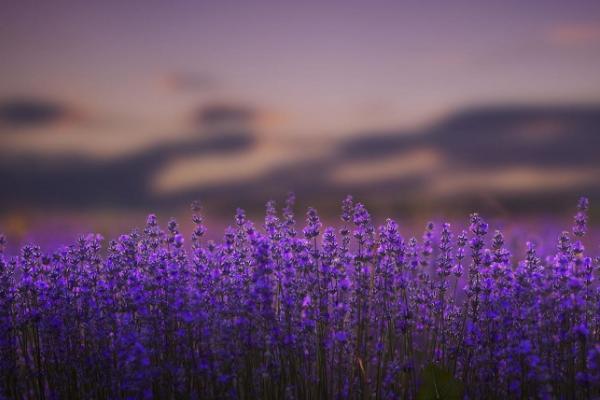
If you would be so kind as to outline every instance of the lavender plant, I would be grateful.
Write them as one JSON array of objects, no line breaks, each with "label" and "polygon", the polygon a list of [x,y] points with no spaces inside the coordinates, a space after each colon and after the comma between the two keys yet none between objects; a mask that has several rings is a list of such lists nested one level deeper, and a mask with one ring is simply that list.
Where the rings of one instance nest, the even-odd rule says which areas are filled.
[{"label": "lavender plant", "polygon": [[498,230],[490,238],[488,224],[477,214],[472,214],[468,231],[453,232],[451,224],[427,224],[422,240],[402,237],[398,224],[390,218],[376,228],[365,206],[348,197],[343,203],[340,227],[324,227],[315,209],[308,209],[304,229],[297,229],[293,198],[291,194],[280,215],[273,202],[269,202],[262,228],[256,226],[240,209],[219,243],[206,240],[202,217],[196,204],[193,208],[194,227],[189,247],[172,219],[163,230],[154,215],[149,216],[145,229],[120,236],[103,249],[101,236],[89,235],[48,255],[32,244],[22,248],[18,256],[4,255],[5,239],[0,235],[0,398],[19,399],[453,399],[559,398],[564,399],[592,399],[600,397],[600,287],[596,280],[600,271],[600,259],[587,256],[583,244],[587,229],[588,199],[581,199],[572,232],[562,232],[554,250],[540,255],[537,245],[529,242],[521,261]]}]

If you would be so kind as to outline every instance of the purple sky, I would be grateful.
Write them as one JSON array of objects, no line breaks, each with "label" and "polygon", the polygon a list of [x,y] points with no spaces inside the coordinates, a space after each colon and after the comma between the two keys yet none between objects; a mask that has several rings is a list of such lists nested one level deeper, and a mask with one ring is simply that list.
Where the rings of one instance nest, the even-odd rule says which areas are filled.
[{"label": "purple sky", "polygon": [[[600,3],[596,1],[416,2],[213,2],[51,2],[5,1],[0,19],[0,44],[3,54],[0,95],[42,96],[67,102],[100,119],[129,121],[139,129],[174,125],[186,108],[211,98],[252,104],[280,117],[278,130],[304,134],[347,133],[356,129],[416,124],[454,109],[483,102],[538,101],[598,101],[600,90]],[[170,93],[160,83],[182,74],[196,86],[183,93]]]},{"label": "purple sky", "polygon": [[[482,171],[480,162],[464,163],[464,154],[450,151],[445,138],[401,152],[385,156],[385,143],[365,159],[341,156],[341,144],[387,132],[410,141],[413,133],[434,132],[447,115],[483,105],[523,109],[527,106],[555,106],[577,111],[573,105],[600,105],[600,0],[528,1],[263,1],[51,1],[3,0],[0,9],[0,159],[11,177],[25,188],[62,183],[71,170],[86,167],[109,183],[124,172],[145,171],[141,196],[172,196],[201,188],[272,183],[270,177],[282,175],[281,185],[304,179],[299,164],[332,185],[349,185],[376,182],[411,182],[421,177],[428,195],[484,192],[490,188],[506,194],[542,190],[565,190],[597,182],[598,166],[562,146],[551,147],[579,127],[579,137],[595,133],[596,123],[587,119],[554,119],[548,116],[494,131],[493,116],[480,131],[496,133],[486,143],[494,143],[500,130],[512,138],[518,151],[522,144],[540,157],[513,156],[512,163]],[[193,152],[194,147],[218,138],[234,147],[238,139],[210,126],[210,120],[224,114],[229,123],[245,125],[240,151]],[[122,163],[131,160],[160,160],[152,163]],[[111,166],[111,176],[104,176],[101,165]],[[553,170],[543,163],[550,159],[558,161]]]},{"label": "purple sky", "polygon": [[214,102],[241,104],[258,110],[260,128],[266,136],[293,137],[346,135],[369,129],[409,127],[425,123],[457,109],[485,103],[591,102],[600,100],[600,1],[411,2],[351,1],[187,2],[123,1],[73,2],[4,1],[0,18],[0,100],[24,96],[58,102],[77,117],[57,127],[44,127],[45,135],[9,137],[3,146],[12,150],[24,147],[46,151],[81,151],[106,156],[189,133],[189,115],[204,104]]}]

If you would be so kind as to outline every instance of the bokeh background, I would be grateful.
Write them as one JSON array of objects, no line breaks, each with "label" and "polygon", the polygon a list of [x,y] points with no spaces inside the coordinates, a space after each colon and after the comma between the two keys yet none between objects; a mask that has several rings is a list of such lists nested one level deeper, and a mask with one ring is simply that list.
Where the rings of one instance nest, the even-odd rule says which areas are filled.
[{"label": "bokeh background", "polygon": [[197,199],[214,219],[231,215],[238,205],[258,213],[267,199],[283,200],[287,191],[296,191],[301,206],[314,205],[325,215],[337,214],[339,202],[347,192],[367,203],[374,214],[399,216],[462,214],[476,208],[494,216],[571,214],[580,193],[600,202],[600,2],[592,0],[502,1],[161,1],[1,1],[0,18],[0,228],[17,237],[37,226],[54,226],[60,233],[81,228],[100,231],[140,222],[147,211],[179,216]]}]

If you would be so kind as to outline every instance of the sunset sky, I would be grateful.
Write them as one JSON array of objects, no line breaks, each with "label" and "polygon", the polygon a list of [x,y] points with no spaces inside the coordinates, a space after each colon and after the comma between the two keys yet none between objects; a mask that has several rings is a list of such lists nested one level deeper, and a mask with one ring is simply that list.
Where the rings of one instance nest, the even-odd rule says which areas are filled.
[{"label": "sunset sky", "polygon": [[[322,158],[340,139],[373,131],[409,131],[430,126],[454,112],[484,105],[594,104],[600,102],[600,1],[363,1],[211,1],[93,1],[7,1],[3,1],[0,21],[0,156],[18,157],[23,154],[60,159],[71,156],[105,160],[142,151],[153,146],[207,134],[206,109],[224,111],[253,132],[257,145],[244,154],[231,156],[182,157],[171,161],[153,177],[155,190],[166,191],[216,182],[251,179],[285,162]],[[331,172],[341,180],[364,181],[404,164],[409,171],[441,164],[439,155],[423,148],[400,163],[384,161],[364,168],[353,164],[343,175]]]},{"label": "sunset sky", "polygon": [[[264,113],[265,126],[280,133],[304,135],[347,134],[363,129],[414,125],[464,106],[486,102],[533,101],[538,102],[599,100],[600,89],[600,2],[588,1],[425,2],[372,1],[314,2],[245,1],[233,2],[121,2],[7,1],[0,16],[0,47],[2,51],[0,94],[4,99],[14,96],[38,97],[58,102],[86,120],[82,135],[101,135],[103,142],[108,135],[142,136],[146,139],[184,134],[187,112],[210,100],[248,104]],[[87,143],[72,143],[83,148]]]}]

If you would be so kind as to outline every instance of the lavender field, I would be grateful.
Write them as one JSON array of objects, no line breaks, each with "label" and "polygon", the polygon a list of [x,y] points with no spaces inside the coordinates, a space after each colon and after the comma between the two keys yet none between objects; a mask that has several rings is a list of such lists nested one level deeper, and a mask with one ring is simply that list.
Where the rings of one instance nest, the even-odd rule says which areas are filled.
[{"label": "lavender field", "polygon": [[4,0],[0,10],[0,400],[600,400],[600,0],[509,1],[269,0],[38,1]]},{"label": "lavender field", "polygon": [[[308,209],[303,225],[294,214],[294,198],[291,194],[281,210],[269,201],[264,222],[251,222],[240,208],[221,241],[208,241],[199,206],[193,206],[194,233],[185,239],[173,219],[162,229],[155,215],[149,215],[146,226],[105,243],[99,235],[84,235],[74,244],[46,253],[34,245],[24,246],[16,256],[0,253],[0,398],[15,399],[503,399],[594,399],[600,397],[600,259],[585,252],[588,200],[582,197],[571,228],[537,250],[539,244],[527,242],[524,255],[479,215],[471,214],[465,231],[446,224],[428,223],[421,238],[412,237],[392,218],[377,227],[364,205],[348,197],[343,202],[338,227],[324,227],[315,209]],[[1,237],[0,250],[5,248],[7,238]],[[586,244],[597,251],[597,243]]]}]

